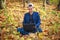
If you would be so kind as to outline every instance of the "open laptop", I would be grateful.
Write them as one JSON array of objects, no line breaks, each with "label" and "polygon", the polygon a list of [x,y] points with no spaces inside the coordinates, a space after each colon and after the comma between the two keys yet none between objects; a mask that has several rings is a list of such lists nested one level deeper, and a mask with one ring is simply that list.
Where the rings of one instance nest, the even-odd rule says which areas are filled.
[{"label": "open laptop", "polygon": [[36,31],[35,24],[23,24],[23,27],[25,31],[29,32],[33,32],[35,29]]}]

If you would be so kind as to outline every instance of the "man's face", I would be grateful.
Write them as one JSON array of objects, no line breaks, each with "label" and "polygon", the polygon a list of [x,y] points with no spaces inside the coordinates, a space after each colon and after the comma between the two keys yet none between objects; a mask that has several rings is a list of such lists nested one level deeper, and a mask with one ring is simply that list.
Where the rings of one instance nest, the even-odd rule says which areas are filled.
[{"label": "man's face", "polygon": [[28,7],[29,12],[32,12],[33,11],[33,7]]}]

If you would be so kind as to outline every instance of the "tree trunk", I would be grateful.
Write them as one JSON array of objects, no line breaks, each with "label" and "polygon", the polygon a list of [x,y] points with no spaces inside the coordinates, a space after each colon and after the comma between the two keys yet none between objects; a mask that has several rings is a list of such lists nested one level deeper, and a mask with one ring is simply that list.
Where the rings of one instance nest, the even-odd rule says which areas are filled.
[{"label": "tree trunk", "polygon": [[50,5],[49,4],[49,0],[45,0],[43,0],[43,7],[45,7],[45,2],[46,1],[46,4]]},{"label": "tree trunk", "polygon": [[30,0],[23,0],[23,7],[25,7],[25,3],[30,3]]},{"label": "tree trunk", "polygon": [[59,2],[57,6],[57,8],[60,12],[60,0],[59,1]]},{"label": "tree trunk", "polygon": [[43,7],[45,7],[45,0],[43,0]]},{"label": "tree trunk", "polygon": [[2,4],[2,0],[0,0],[0,9],[3,9]]},{"label": "tree trunk", "polygon": [[6,1],[7,0],[0,0],[0,9],[3,9],[5,7]]},{"label": "tree trunk", "polygon": [[46,4],[50,5],[49,4],[49,0],[46,0]]}]

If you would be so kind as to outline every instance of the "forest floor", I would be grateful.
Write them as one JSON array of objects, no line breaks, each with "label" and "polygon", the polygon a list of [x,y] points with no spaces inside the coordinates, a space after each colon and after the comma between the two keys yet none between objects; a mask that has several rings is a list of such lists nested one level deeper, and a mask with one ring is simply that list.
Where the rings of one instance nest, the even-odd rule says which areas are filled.
[{"label": "forest floor", "polygon": [[[32,2],[34,4],[34,11],[36,11],[39,12],[40,15],[40,18],[41,18],[41,23],[42,23],[40,26],[41,26],[42,29],[43,31],[42,33],[35,33],[34,35],[33,33],[30,33],[30,35],[26,35],[26,36],[25,35],[20,37],[21,34],[17,35],[18,33],[16,32],[16,28],[13,26],[13,27],[9,27],[13,29],[9,29],[10,28],[6,29],[6,32],[7,30],[11,30],[9,32],[12,31],[12,33],[10,35],[7,35],[8,38],[10,37],[10,38],[15,38],[13,40],[55,40],[55,34],[54,35],[49,35],[49,34],[53,34],[54,33],[54,31],[50,31],[50,30],[53,30],[53,28],[50,27],[53,27],[54,25],[53,24],[54,24],[55,20],[56,22],[60,23],[60,18],[54,14],[57,14],[57,15],[60,14],[60,12],[57,12],[57,11],[53,11],[53,9],[57,8],[54,5],[46,5],[46,7],[45,8],[43,7],[43,3],[42,2],[38,2],[38,3],[35,2]],[[27,9],[27,3],[26,3],[26,6],[23,8],[23,5],[22,2],[13,2],[12,4],[11,2],[7,3],[7,9],[6,9],[8,13],[8,15],[13,16],[13,18],[12,19],[14,19],[14,20],[16,23],[15,23],[15,26],[19,26],[19,27],[22,27],[22,22],[23,22],[24,15],[26,12],[28,12],[28,9]],[[51,11],[53,14],[51,14]],[[57,36],[58,38],[60,37]],[[5,29],[2,29],[5,30]],[[9,40],[9,39],[6,39]],[[37,4],[39,4],[37,5]],[[50,16],[48,17],[48,16]],[[52,17],[52,16],[54,16]],[[53,11],[53,12],[52,11]],[[55,13],[56,12],[56,13]],[[12,22],[11,23],[12,23]],[[14,23],[14,22],[13,22]],[[59,25],[60,26],[60,25]],[[51,29],[50,28],[51,28]],[[53,32],[53,33],[52,32]]]}]

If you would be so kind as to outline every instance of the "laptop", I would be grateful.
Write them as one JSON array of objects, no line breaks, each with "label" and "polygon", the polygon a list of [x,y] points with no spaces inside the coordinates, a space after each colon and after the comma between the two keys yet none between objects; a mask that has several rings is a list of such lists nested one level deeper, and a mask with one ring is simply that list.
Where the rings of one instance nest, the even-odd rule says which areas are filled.
[{"label": "laptop", "polygon": [[36,31],[35,24],[23,24],[23,27],[25,31],[29,32],[33,32],[35,29]]}]

